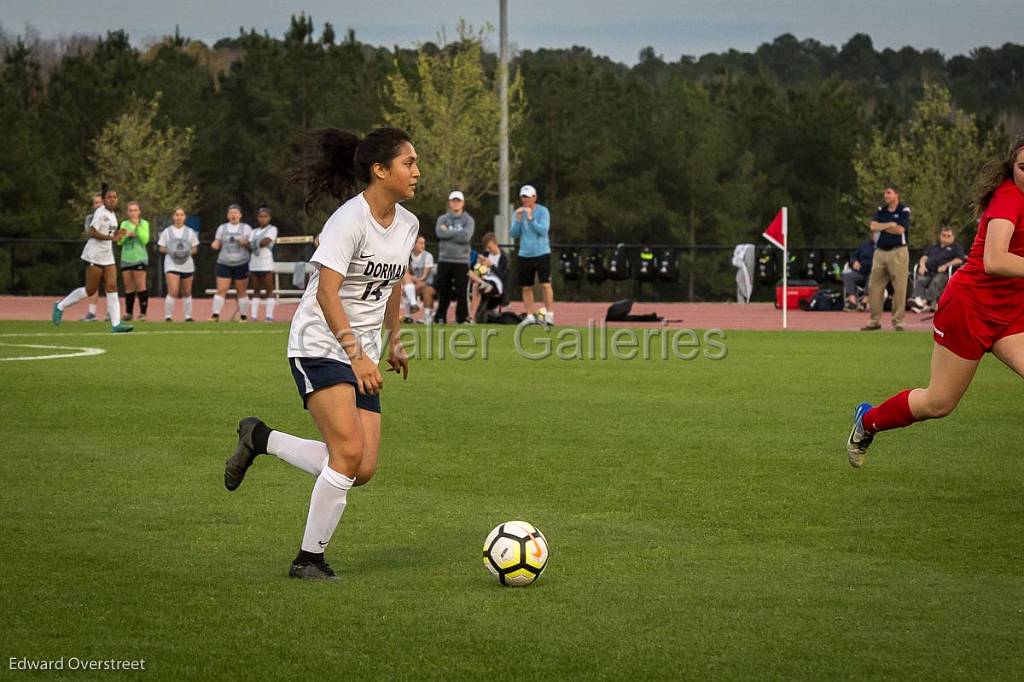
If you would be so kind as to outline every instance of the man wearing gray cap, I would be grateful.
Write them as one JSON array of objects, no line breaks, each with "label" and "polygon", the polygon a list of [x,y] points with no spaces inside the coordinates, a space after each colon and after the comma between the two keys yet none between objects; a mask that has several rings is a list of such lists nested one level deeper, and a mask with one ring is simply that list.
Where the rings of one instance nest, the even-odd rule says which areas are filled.
[{"label": "man wearing gray cap", "polygon": [[475,227],[474,219],[465,210],[465,197],[461,191],[455,190],[449,194],[448,201],[449,210],[437,219],[436,228],[436,235],[439,241],[438,265],[435,282],[438,301],[435,322],[442,323],[446,322],[447,308],[454,295],[456,303],[456,322],[461,323],[468,322],[468,272],[472,238]]}]

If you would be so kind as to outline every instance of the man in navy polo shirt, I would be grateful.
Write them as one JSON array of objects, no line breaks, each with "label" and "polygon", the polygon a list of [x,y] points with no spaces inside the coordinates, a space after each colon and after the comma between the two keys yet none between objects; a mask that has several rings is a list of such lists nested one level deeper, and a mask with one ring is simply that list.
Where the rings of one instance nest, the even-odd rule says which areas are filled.
[{"label": "man in navy polo shirt", "polygon": [[910,209],[901,202],[898,189],[891,184],[885,188],[883,195],[884,202],[877,210],[870,224],[870,228],[875,240],[876,249],[869,281],[870,323],[861,329],[866,331],[879,330],[886,288],[891,281],[893,288],[892,321],[895,331],[902,331],[907,299],[907,289],[909,265],[908,234],[911,222]]},{"label": "man in navy polo shirt", "polygon": [[912,310],[917,313],[924,312],[935,306],[949,280],[951,268],[964,264],[966,255],[962,247],[955,242],[955,233],[951,227],[943,227],[939,234],[939,243],[930,247],[918,263],[917,274],[914,284],[914,296],[911,302]]}]

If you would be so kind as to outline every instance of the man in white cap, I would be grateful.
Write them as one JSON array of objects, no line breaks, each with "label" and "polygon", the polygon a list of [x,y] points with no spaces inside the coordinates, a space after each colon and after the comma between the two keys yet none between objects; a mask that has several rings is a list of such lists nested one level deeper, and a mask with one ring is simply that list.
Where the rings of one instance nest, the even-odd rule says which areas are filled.
[{"label": "man in white cap", "polygon": [[[522,288],[522,296],[527,315],[524,321],[530,323],[554,324],[553,303],[553,291],[551,283],[551,252],[549,240],[550,216],[548,209],[537,202],[537,192],[533,185],[522,185],[520,192],[521,206],[515,210],[515,215],[511,230],[511,236],[519,241],[518,261],[519,283]],[[544,307],[535,311],[533,286],[540,283],[543,293]]]},{"label": "man in white cap", "polygon": [[460,190],[454,190],[448,195],[448,211],[437,219],[436,228],[436,235],[439,241],[438,264],[435,285],[438,298],[438,305],[435,317],[436,322],[445,324],[448,305],[454,296],[456,303],[456,321],[461,324],[469,320],[468,303],[468,272],[470,264],[471,241],[475,227],[474,219],[465,210],[465,196]]}]

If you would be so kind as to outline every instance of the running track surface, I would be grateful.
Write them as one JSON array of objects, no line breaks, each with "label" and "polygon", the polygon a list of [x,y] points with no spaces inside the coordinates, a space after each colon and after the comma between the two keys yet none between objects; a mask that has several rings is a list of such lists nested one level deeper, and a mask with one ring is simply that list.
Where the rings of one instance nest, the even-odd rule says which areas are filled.
[{"label": "running track surface", "polygon": [[[730,330],[781,330],[782,312],[770,303],[737,304],[733,303],[653,303],[637,302],[633,308],[633,313],[655,312],[665,318],[669,327],[702,329],[715,328]],[[854,331],[868,323],[868,313],[836,312],[813,312],[790,310],[788,316],[789,328],[795,330],[826,331]],[[48,320],[55,297],[1,296],[0,301],[0,320]],[[609,303],[555,303],[556,324],[560,326],[585,326],[591,321],[603,321]],[[905,323],[906,330],[932,332],[931,316],[907,312]],[[297,299],[282,299],[277,306],[275,317],[278,322],[287,322],[292,316]],[[209,317],[212,303],[211,298],[195,298],[193,315],[201,323]],[[163,312],[163,299],[155,297],[149,300],[150,319],[154,327],[161,323]],[[84,300],[67,310],[64,317],[69,321],[77,321],[87,312]],[[608,326],[657,327],[660,323],[612,323]],[[226,319],[236,312],[235,301],[228,301],[222,315]],[[882,316],[883,330],[891,331],[890,312]],[[102,319],[105,313],[105,301],[101,296],[97,315]],[[181,320],[182,309],[180,301],[175,309],[175,319]],[[512,305],[512,310],[522,312],[521,302]]]}]

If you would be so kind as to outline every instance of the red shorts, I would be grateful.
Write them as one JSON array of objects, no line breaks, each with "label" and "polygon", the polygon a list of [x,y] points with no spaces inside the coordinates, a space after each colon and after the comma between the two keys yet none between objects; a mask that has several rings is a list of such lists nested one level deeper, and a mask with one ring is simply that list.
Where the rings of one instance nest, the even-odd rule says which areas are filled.
[{"label": "red shorts", "polygon": [[986,353],[991,351],[994,344],[1002,338],[1017,334],[1024,333],[1024,310],[1020,310],[1015,317],[1011,314],[1008,322],[1003,310],[1000,315],[986,314],[984,307],[970,295],[970,290],[963,287],[954,286],[955,277],[946,288],[939,301],[938,309],[933,319],[933,335],[934,341],[962,358],[970,360],[980,360]]}]

